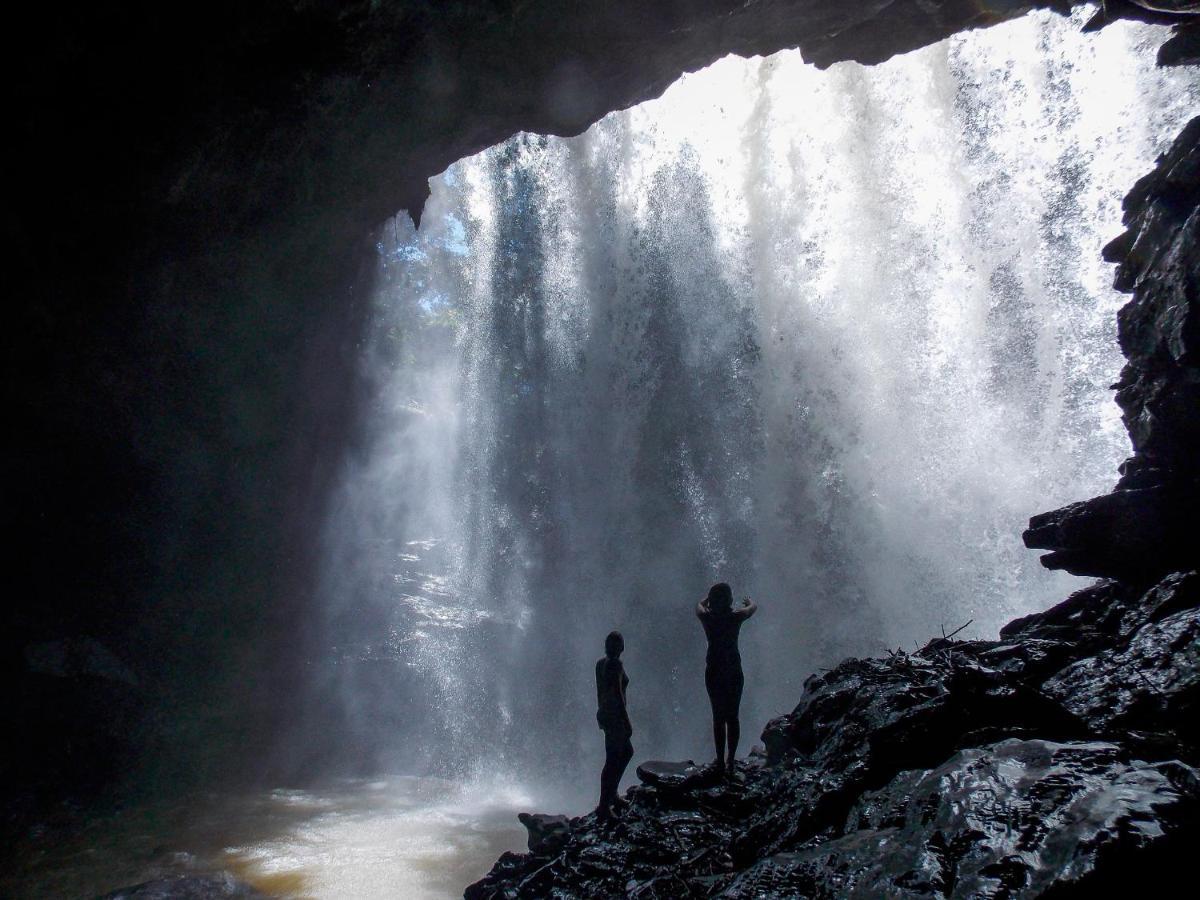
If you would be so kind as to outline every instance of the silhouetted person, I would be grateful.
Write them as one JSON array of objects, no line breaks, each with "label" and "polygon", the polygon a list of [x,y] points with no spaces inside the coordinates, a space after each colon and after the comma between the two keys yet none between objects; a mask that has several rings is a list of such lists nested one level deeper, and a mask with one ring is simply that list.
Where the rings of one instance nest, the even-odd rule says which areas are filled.
[{"label": "silhouetted person", "polygon": [[727,583],[719,583],[712,586],[706,598],[697,605],[696,613],[704,629],[708,642],[705,675],[705,683],[712,708],[714,741],[716,752],[716,768],[723,773],[727,770],[732,774],[740,733],[739,710],[744,681],[738,644],[738,634],[741,626],[758,608],[749,598],[745,598],[741,607],[734,609],[732,591]]},{"label": "silhouetted person", "polygon": [[618,809],[624,804],[618,797],[619,783],[633,754],[631,739],[632,731],[626,703],[626,689],[629,681],[619,657],[625,648],[620,632],[612,631],[605,640],[605,657],[596,662],[597,720],[605,735],[606,760],[601,775],[600,801],[596,811],[599,820],[607,820],[612,817],[614,805]]}]

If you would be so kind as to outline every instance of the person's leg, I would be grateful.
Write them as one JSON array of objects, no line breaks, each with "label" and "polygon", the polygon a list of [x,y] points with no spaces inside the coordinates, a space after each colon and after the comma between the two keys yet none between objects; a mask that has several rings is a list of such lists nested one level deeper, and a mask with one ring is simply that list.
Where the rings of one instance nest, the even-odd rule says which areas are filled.
[{"label": "person's leg", "polygon": [[714,764],[718,770],[724,770],[725,724],[722,715],[722,686],[720,673],[710,665],[705,669],[705,685],[709,697],[713,720],[713,735],[715,751]]},{"label": "person's leg", "polygon": [[627,736],[623,743],[618,760],[617,782],[618,784],[634,754],[634,749],[630,739]]},{"label": "person's leg", "polygon": [[626,769],[634,753],[634,749],[630,740],[627,736],[616,757],[612,783],[612,792],[609,807],[619,811],[626,806],[626,802],[619,796],[619,785]]},{"label": "person's leg", "polygon": [[601,782],[599,803],[596,811],[599,818],[606,819],[611,816],[611,806],[616,793],[620,777],[624,769],[624,765],[618,765],[620,746],[611,733],[605,730],[605,741],[606,758],[601,775]]},{"label": "person's leg", "polygon": [[740,722],[739,718],[740,702],[744,685],[744,674],[739,670],[730,677],[729,684],[729,704],[726,712],[728,753],[727,766],[728,771],[732,774],[734,767],[737,747],[740,736]]}]

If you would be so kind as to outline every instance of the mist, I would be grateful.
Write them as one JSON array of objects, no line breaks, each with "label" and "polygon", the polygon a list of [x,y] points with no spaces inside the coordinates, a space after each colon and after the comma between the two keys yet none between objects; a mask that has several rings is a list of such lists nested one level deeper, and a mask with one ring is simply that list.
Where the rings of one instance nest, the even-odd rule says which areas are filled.
[{"label": "mist", "polygon": [[710,584],[721,579],[762,607],[742,635],[747,684],[741,720],[749,744],[768,718],[792,708],[806,676],[849,655],[875,655],[965,625],[964,636],[992,637],[1003,622],[1061,599],[1081,580],[1043,570],[1018,537],[1029,515],[1106,489],[1129,446],[1108,387],[1119,373],[1114,294],[1099,248],[1118,231],[1125,173],[1149,167],[1197,100],[1182,74],[1153,69],[1150,28],[1122,23],[1094,36],[1077,33],[1082,21],[1041,14],[941,43],[870,69],[843,63],[819,73],[792,51],[750,60],[731,57],[675,83],[660,99],[609,116],[574,139],[523,135],[456,164],[435,180],[419,232],[400,215],[379,236],[379,288],[361,366],[373,392],[368,430],[345,467],[325,533],[321,589],[326,658],[315,660],[314,729],[335,713],[341,752],[364,770],[428,772],[487,783],[516,782],[565,804],[586,804],[603,755],[593,716],[592,666],[610,629],[624,632],[636,758],[707,758],[702,634],[691,611]]}]

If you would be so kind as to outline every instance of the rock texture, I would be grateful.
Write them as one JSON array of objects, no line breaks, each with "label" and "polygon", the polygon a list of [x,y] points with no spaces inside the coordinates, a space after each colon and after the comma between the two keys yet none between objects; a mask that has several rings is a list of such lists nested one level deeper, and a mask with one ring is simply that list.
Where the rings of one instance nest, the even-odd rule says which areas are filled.
[{"label": "rock texture", "polygon": [[725,897],[798,896],[820,898],[1043,896],[1050,890],[1103,890],[1110,875],[1122,876],[1121,861],[1169,839],[1182,840],[1199,796],[1196,770],[1177,762],[1151,763],[1129,759],[1113,744],[1011,740],[961,752],[934,770],[905,772],[878,791],[867,793],[851,810],[844,835],[794,852],[771,855],[740,874],[719,895]]},{"label": "rock texture", "polygon": [[1200,491],[1200,313],[1200,117],[1190,122],[1152,172],[1139,180],[1123,202],[1126,231],[1105,248],[1105,259],[1118,264],[1115,287],[1134,296],[1118,316],[1120,344],[1128,361],[1115,388],[1135,454],[1121,465],[1121,477],[1112,493],[1033,517],[1023,539],[1028,547],[1052,550],[1041,559],[1048,568],[1139,581],[1153,580],[1170,570],[1192,568],[1200,562],[1200,542],[1196,534],[1195,517]]},{"label": "rock texture", "polygon": [[1160,883],[1189,871],[1191,849],[1200,832],[1200,733],[1196,727],[1200,677],[1200,572],[1173,573],[1145,592],[1111,580],[1085,589],[1051,610],[1013,622],[997,641],[933,640],[918,652],[868,660],[852,659],[808,681],[796,710],[771,722],[763,734],[767,752],[750,760],[730,782],[690,763],[644,763],[620,823],[603,825],[589,815],[566,822],[567,833],[542,853],[504,855],[488,876],[465,891],[468,899],[560,896],[725,897],[1080,897]]}]

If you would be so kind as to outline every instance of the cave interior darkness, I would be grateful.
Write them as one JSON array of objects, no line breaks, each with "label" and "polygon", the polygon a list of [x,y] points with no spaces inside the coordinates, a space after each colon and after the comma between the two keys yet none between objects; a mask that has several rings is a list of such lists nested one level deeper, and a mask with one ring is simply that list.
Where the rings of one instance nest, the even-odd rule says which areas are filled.
[{"label": "cave interior darkness", "polygon": [[[216,780],[285,782],[335,765],[336,738],[280,754],[305,703],[305,660],[321,649],[312,622],[315,540],[339,463],[363,439],[362,414],[368,391],[357,365],[373,284],[378,228],[399,209],[419,220],[430,176],[516,132],[575,135],[604,114],[658,95],[678,77],[730,53],[755,56],[794,46],[821,69],[843,59],[870,63],[1040,7],[1069,13],[1072,2],[731,2],[716,0],[576,5],[510,0],[226,3],[66,5],[24,7],[10,23],[4,78],[11,117],[9,201],[4,216],[14,320],[5,331],[6,393],[11,419],[4,507],[9,591],[0,634],[6,734],[0,780],[14,823],[58,800],[181,792]],[[1034,518],[1026,539],[1054,568],[1141,584],[1197,566],[1193,510],[1199,441],[1195,294],[1169,314],[1172,277],[1195,286],[1194,244],[1155,282],[1153,243],[1185,233],[1200,177],[1183,167],[1170,178],[1139,182],[1126,206],[1133,219],[1105,253],[1141,306],[1121,318],[1122,347],[1130,361],[1118,393],[1135,448],[1116,493]],[[1123,16],[1175,27],[1158,58],[1166,65],[1194,65],[1200,57],[1200,33],[1190,17],[1111,2],[1088,27]],[[55,674],[30,666],[29,647],[58,646]],[[1195,119],[1180,140],[1197,144]]]}]

